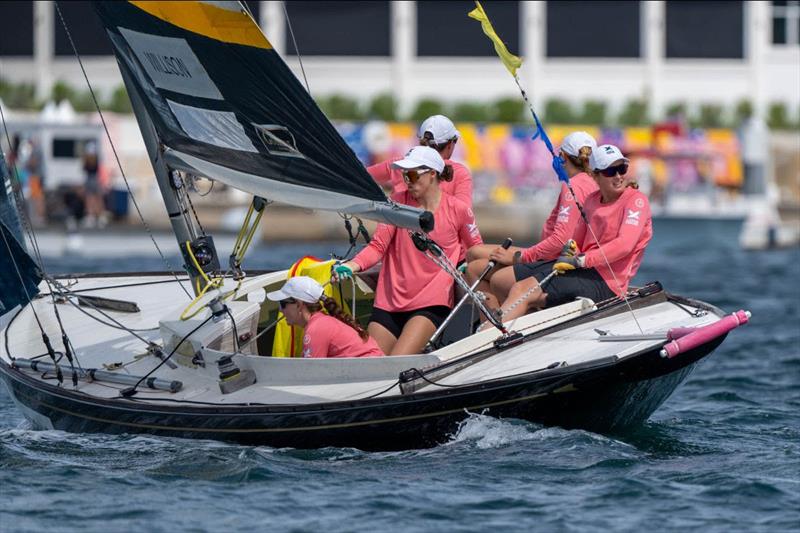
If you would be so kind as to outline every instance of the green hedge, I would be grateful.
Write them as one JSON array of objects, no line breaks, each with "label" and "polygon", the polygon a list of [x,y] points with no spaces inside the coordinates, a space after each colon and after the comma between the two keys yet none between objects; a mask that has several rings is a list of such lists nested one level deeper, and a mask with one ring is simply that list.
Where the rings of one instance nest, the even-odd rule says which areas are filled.
[{"label": "green hedge", "polygon": [[[460,101],[448,102],[434,98],[425,98],[418,101],[407,115],[400,114],[398,100],[389,92],[379,94],[365,103],[345,94],[335,94],[316,97],[317,103],[331,120],[361,121],[370,119],[419,122],[434,114],[444,114],[458,122],[532,123],[527,107],[519,96],[502,97],[494,101]],[[653,121],[648,102],[640,99],[629,99],[616,114],[609,114],[606,101],[591,99],[576,105],[564,98],[550,98],[543,103],[541,116],[546,124],[601,126],[647,126]],[[745,99],[728,109],[717,103],[703,103],[695,107],[694,113],[689,113],[686,102],[679,101],[668,103],[664,117],[682,116],[692,127],[736,127],[753,113],[752,103]],[[8,108],[39,110],[45,103],[36,98],[34,85],[25,83],[13,84],[0,78],[0,98]],[[52,86],[50,99],[55,101],[68,100],[77,112],[95,111],[95,104],[88,90],[79,90],[60,80]],[[778,130],[800,129],[800,109],[797,117],[790,117],[786,103],[771,103],[768,108],[766,120],[770,128]],[[96,93],[101,109],[121,113],[130,113],[132,109],[125,87],[120,86],[109,93]]]}]

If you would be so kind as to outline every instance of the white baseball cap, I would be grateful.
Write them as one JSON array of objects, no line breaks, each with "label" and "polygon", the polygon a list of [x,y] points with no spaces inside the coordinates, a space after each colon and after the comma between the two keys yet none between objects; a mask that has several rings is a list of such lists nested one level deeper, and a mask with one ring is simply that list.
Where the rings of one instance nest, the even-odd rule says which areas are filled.
[{"label": "white baseball cap", "polygon": [[561,146],[561,150],[570,155],[576,157],[580,156],[580,149],[586,146],[590,147],[593,152],[597,147],[596,140],[591,135],[584,131],[575,131],[566,136],[563,140]]},{"label": "white baseball cap", "polygon": [[433,141],[437,144],[442,144],[460,136],[460,132],[455,127],[452,121],[448,118],[442,115],[433,115],[424,120],[419,128],[418,137],[422,140],[426,132],[430,132],[433,136]]},{"label": "white baseball cap", "polygon": [[439,152],[432,148],[427,146],[416,146],[407,152],[403,159],[394,162],[393,166],[403,169],[413,169],[423,167],[429,168],[435,170],[440,173],[444,170],[445,164]]},{"label": "white baseball cap", "polygon": [[603,170],[607,168],[617,161],[622,160],[627,163],[630,160],[623,155],[619,148],[613,145],[608,144],[606,145],[602,145],[593,150],[590,157],[590,165],[593,170]]},{"label": "white baseball cap", "polygon": [[315,303],[319,301],[323,294],[323,288],[318,282],[311,278],[306,276],[291,277],[279,290],[267,293],[267,298],[272,301],[279,301],[291,298],[308,303]]}]

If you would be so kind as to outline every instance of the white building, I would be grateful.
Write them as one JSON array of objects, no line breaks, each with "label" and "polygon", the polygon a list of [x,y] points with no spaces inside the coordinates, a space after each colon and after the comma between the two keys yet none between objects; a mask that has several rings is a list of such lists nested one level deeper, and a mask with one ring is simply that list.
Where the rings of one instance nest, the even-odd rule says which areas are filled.
[{"label": "white building", "polygon": [[[652,116],[659,117],[670,103],[685,102],[691,107],[706,103],[721,104],[729,108],[745,98],[762,114],[770,103],[784,103],[795,118],[800,100],[800,1],[715,1],[484,1],[484,7],[511,51],[524,57],[521,78],[537,106],[555,96],[577,103],[588,99],[606,101],[613,111],[634,97],[649,101]],[[385,91],[396,94],[404,111],[426,96],[450,102],[485,100],[518,95],[515,84],[496,57],[489,40],[484,37],[478,23],[465,15],[475,4],[465,1],[368,1],[289,1],[263,1],[247,3],[269,39],[302,81],[303,77],[293,41],[297,42],[312,95],[343,93],[365,100]],[[10,81],[34,83],[40,96],[46,96],[55,80],[63,80],[80,89],[86,86],[54,2],[0,2],[0,77]],[[61,10],[95,88],[108,92],[122,83],[107,40],[88,2],[60,2]]]}]

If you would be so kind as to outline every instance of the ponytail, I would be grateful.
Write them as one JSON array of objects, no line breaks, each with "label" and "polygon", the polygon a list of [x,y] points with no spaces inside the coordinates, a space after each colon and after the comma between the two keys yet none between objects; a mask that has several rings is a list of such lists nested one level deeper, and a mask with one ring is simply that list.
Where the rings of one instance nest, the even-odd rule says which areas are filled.
[{"label": "ponytail", "polygon": [[569,154],[565,154],[569,160],[576,168],[580,169],[584,172],[591,175],[592,171],[589,160],[592,150],[592,148],[588,146],[584,146],[579,149],[579,156],[573,156]]},{"label": "ponytail", "polygon": [[420,140],[420,145],[430,147],[436,150],[441,153],[448,145],[451,141],[449,140],[439,144],[435,143],[433,135],[431,131],[425,131],[423,136]]},{"label": "ponytail", "polygon": [[331,316],[337,319],[355,330],[363,341],[367,341],[369,337],[368,332],[350,315],[344,312],[335,300],[323,294],[320,299],[320,303],[306,304],[312,313],[320,310],[324,307],[325,311]]},{"label": "ponytail", "polygon": [[446,164],[443,170],[439,175],[439,180],[448,182],[452,181],[453,177],[454,177],[454,173],[452,165]]}]

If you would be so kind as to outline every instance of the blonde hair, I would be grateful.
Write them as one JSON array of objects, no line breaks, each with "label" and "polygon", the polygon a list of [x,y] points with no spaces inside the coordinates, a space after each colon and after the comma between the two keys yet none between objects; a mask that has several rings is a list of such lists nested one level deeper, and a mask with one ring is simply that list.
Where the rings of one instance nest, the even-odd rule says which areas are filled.
[{"label": "blonde hair", "polygon": [[593,173],[589,162],[592,151],[591,146],[584,146],[579,149],[579,156],[573,156],[564,152],[569,161],[577,168],[588,174]]}]

